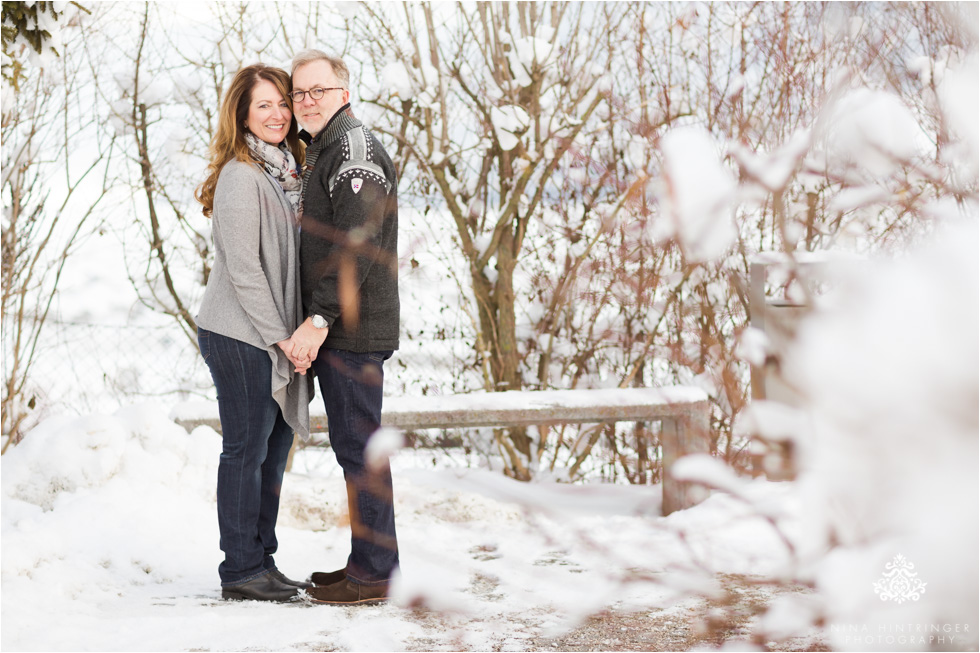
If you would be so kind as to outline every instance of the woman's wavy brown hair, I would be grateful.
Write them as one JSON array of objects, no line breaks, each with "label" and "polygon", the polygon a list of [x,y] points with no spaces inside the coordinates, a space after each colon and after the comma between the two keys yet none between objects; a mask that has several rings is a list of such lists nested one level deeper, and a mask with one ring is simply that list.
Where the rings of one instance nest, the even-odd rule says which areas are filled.
[{"label": "woman's wavy brown hair", "polygon": [[[274,84],[293,112],[293,104],[290,97],[291,83],[289,75],[283,70],[261,64],[254,64],[238,70],[224,97],[220,108],[218,126],[209,148],[211,157],[208,167],[208,176],[196,190],[195,197],[203,206],[203,214],[209,218],[212,214],[215,190],[220,173],[225,164],[233,159],[241,161],[259,163],[252,155],[245,140],[246,129],[244,125],[247,119],[253,90],[259,81],[265,80]],[[298,169],[302,170],[304,155],[298,136],[297,122],[293,115],[285,141],[296,160]]]}]

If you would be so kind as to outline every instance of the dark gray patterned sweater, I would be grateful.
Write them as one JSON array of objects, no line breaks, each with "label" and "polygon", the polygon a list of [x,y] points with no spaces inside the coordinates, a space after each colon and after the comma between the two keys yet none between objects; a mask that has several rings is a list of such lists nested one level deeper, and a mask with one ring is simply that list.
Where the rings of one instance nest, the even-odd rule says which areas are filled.
[{"label": "dark gray patterned sweater", "polygon": [[306,316],[321,314],[329,323],[329,332],[324,345],[330,348],[359,352],[395,350],[399,343],[399,311],[397,243],[398,231],[397,180],[393,163],[378,139],[350,114],[348,105],[344,105],[320,133],[311,139],[304,131],[300,136],[308,139],[303,184],[303,209],[300,249],[302,296]]}]

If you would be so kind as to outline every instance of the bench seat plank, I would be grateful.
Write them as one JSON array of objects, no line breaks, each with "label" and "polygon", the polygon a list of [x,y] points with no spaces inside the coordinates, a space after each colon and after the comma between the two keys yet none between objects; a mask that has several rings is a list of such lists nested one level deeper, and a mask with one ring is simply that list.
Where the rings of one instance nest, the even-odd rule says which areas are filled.
[{"label": "bench seat plank", "polygon": [[[590,389],[500,392],[439,396],[407,397],[384,397],[382,425],[405,429],[523,426],[553,423],[582,423],[616,421],[656,421],[666,418],[690,416],[703,411],[707,406],[708,396],[699,388],[676,386],[662,388]],[[206,424],[220,433],[220,424],[216,402],[186,402],[175,408],[170,417],[189,431]],[[327,425],[322,402],[315,399],[311,406],[311,432],[326,432]]]}]

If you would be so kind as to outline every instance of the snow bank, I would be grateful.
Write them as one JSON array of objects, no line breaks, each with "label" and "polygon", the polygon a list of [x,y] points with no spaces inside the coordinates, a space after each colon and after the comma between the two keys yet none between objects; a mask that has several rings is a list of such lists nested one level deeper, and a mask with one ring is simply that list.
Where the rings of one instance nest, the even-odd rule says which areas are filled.
[{"label": "snow bank", "polygon": [[[402,450],[392,461],[402,564],[388,605],[344,609],[299,602],[285,605],[221,601],[216,568],[221,560],[213,496],[221,439],[205,426],[189,434],[170,420],[162,406],[128,407],[111,416],[49,419],[2,458],[2,649],[7,650],[460,650],[528,650],[539,638],[559,634],[607,607],[665,614],[692,606],[698,593],[718,591],[713,573],[776,574],[788,564],[786,549],[771,522],[796,531],[797,503],[790,484],[744,483],[739,501],[719,493],[692,509],[659,518],[659,486],[577,486],[547,482],[520,483],[488,471],[455,467],[448,456],[430,451]],[[344,480],[329,450],[311,448],[299,451],[283,485],[277,563],[286,574],[295,577],[342,566],[350,547]],[[382,455],[393,452],[397,445],[389,432],[374,445]]]}]

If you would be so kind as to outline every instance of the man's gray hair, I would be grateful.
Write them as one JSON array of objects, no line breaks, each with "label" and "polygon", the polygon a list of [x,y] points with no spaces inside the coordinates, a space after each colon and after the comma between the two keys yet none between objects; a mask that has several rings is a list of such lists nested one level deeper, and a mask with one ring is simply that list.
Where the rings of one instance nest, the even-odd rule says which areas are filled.
[{"label": "man's gray hair", "polygon": [[295,74],[296,69],[304,65],[318,61],[326,61],[331,67],[335,75],[343,88],[349,90],[350,78],[349,70],[347,66],[341,58],[329,55],[319,50],[311,49],[300,51],[295,55],[292,61],[291,74]]}]

